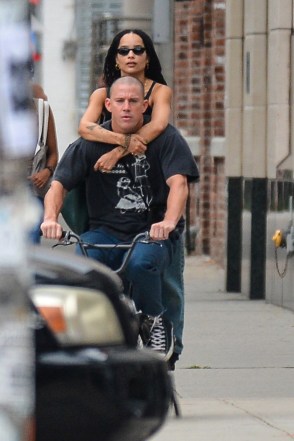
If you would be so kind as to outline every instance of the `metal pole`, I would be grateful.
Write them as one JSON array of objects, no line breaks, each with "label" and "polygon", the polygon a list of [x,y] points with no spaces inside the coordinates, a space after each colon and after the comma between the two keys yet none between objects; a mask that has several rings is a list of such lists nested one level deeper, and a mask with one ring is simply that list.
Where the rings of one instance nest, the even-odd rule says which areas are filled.
[{"label": "metal pole", "polygon": [[7,441],[32,441],[34,437],[32,430],[34,407],[34,351],[32,327],[30,325],[30,315],[27,297],[28,288],[30,284],[29,266],[27,260],[27,231],[31,215],[30,200],[26,182],[28,158],[33,156],[36,142],[35,131],[36,123],[33,110],[29,84],[30,38],[28,22],[28,2],[23,0],[0,0],[0,101],[1,105],[0,120],[0,439]]}]

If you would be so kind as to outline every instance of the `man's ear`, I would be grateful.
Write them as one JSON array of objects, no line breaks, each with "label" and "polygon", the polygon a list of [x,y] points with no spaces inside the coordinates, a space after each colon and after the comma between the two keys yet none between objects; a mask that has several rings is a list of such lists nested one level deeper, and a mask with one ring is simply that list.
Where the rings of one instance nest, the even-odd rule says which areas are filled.
[{"label": "man's ear", "polygon": [[144,113],[146,110],[149,104],[148,100],[144,100],[143,105],[143,109],[144,109],[142,113]]},{"label": "man's ear", "polygon": [[110,98],[106,98],[105,101],[105,106],[108,111],[111,112],[111,103]]}]

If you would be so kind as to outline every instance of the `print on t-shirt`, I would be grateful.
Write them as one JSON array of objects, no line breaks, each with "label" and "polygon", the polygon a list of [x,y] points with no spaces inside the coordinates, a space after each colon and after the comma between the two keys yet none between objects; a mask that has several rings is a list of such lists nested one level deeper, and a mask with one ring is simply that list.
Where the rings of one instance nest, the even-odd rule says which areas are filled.
[{"label": "print on t-shirt", "polygon": [[127,211],[143,212],[147,210],[152,200],[151,189],[148,178],[147,171],[150,167],[145,155],[141,155],[139,156],[135,156],[135,162],[131,164],[131,169],[126,170],[130,176],[125,176],[120,178],[117,183],[117,193],[120,198],[116,208],[120,209],[121,214]]}]

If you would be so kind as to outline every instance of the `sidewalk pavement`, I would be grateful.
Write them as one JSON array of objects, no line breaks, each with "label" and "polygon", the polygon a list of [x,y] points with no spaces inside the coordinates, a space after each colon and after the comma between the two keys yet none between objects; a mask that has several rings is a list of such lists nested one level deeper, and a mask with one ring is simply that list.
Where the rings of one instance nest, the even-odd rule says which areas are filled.
[{"label": "sidewalk pavement", "polygon": [[184,351],[173,375],[182,416],[178,419],[172,410],[162,429],[148,440],[152,441],[278,441],[294,439],[294,312],[272,305],[260,300],[249,300],[240,294],[224,292],[224,271],[209,258],[202,256],[186,257],[185,279],[186,287],[186,305],[185,312]]}]

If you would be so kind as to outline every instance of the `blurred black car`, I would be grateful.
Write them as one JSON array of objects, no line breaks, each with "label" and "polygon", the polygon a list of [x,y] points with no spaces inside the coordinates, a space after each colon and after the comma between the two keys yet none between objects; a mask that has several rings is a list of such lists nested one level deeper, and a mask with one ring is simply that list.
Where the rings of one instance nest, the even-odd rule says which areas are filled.
[{"label": "blurred black car", "polygon": [[41,247],[30,250],[30,261],[34,276],[34,281],[30,294],[35,317],[36,355],[36,441],[43,441],[139,441],[144,440],[161,427],[167,415],[171,400],[172,388],[166,365],[157,355],[146,349],[137,349],[137,321],[126,300],[122,295],[122,285],[118,276],[104,266],[96,262],[64,252],[54,251]]}]

